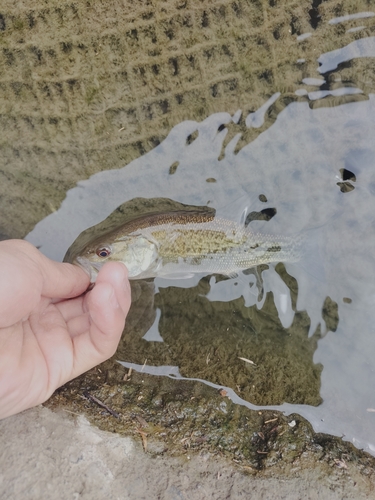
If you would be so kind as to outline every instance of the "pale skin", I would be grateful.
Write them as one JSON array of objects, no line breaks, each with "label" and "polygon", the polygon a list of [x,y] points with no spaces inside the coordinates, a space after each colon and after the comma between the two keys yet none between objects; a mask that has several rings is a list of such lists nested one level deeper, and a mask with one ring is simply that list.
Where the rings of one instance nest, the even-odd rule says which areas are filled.
[{"label": "pale skin", "polygon": [[85,294],[89,284],[89,278],[86,272],[77,266],[52,261],[43,255],[31,244],[22,240],[9,240],[0,242],[0,418],[4,418],[42,403],[48,399],[57,388],[112,356],[118,345],[130,305],[131,297],[126,267],[120,263],[107,263],[100,271],[94,288]]}]

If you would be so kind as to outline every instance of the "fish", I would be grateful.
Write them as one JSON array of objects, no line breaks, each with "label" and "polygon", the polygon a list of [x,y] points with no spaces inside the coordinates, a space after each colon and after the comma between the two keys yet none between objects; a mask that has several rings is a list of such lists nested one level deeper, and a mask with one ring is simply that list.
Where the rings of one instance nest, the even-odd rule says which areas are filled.
[{"label": "fish", "polygon": [[136,217],[88,242],[76,256],[67,251],[70,256],[67,260],[83,268],[89,273],[91,282],[94,283],[101,268],[106,262],[119,261],[125,264],[128,270],[129,279],[133,280],[159,277],[163,278],[188,278],[197,273],[219,274],[231,277],[237,276],[239,272],[259,265],[283,261],[292,262],[299,260],[301,243],[300,238],[270,235],[252,232],[249,227],[231,220],[219,217],[211,212],[177,210],[170,212],[150,213]]}]

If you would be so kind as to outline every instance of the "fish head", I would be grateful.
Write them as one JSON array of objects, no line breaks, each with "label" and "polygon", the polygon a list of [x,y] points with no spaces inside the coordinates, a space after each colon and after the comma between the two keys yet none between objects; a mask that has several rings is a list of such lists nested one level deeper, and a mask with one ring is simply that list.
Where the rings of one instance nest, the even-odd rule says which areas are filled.
[{"label": "fish head", "polygon": [[103,241],[93,245],[86,247],[84,251],[74,259],[73,263],[83,268],[89,273],[91,282],[94,283],[100,270],[106,262],[122,262],[127,267],[129,279],[137,279],[154,277],[157,270],[160,265],[157,244],[154,242],[140,235],[123,236],[122,238],[112,242]]}]

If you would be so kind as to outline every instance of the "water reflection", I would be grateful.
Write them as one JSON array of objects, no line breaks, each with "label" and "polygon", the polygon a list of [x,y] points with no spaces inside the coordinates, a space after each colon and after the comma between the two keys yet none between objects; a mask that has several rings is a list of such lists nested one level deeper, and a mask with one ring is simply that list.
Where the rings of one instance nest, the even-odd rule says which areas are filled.
[{"label": "water reflection", "polygon": [[321,403],[320,391],[320,377],[322,366],[312,361],[321,334],[319,327],[313,336],[309,338],[309,319],[306,313],[297,313],[290,328],[284,329],[279,320],[272,293],[266,294],[263,306],[259,311],[256,307],[246,307],[243,298],[227,301],[209,300],[210,277],[201,279],[195,287],[183,288],[175,286],[159,287],[154,304],[159,312],[156,323],[163,342],[148,342],[142,335],[149,324],[145,319],[144,328],[134,330],[133,321],[144,309],[140,303],[136,303],[117,353],[117,358],[127,361],[126,366],[130,363],[141,365],[146,361],[147,366],[178,366],[182,377],[203,379],[220,386],[233,388],[239,397],[256,405],[274,405],[289,402],[316,406]]},{"label": "water reflection", "polygon": [[[256,231],[288,235],[309,233],[308,244],[301,263],[273,266],[242,276],[238,281],[198,276],[188,283],[155,280],[155,296],[151,285],[138,283],[133,309],[118,356],[141,369],[147,357],[147,365],[179,366],[181,375],[203,379],[219,386],[226,385],[232,388],[231,397],[244,404],[268,405],[287,412],[298,412],[310,420],[316,430],[341,435],[375,454],[374,396],[375,374],[375,336],[373,332],[375,222],[374,217],[375,171],[375,96],[362,88],[359,95],[339,83],[340,91],[332,87],[327,98],[299,92],[279,114],[275,113],[279,100],[272,99],[261,112],[274,115],[273,125],[266,128],[248,145],[243,139],[247,116],[218,113],[200,123],[189,121],[176,126],[159,147],[122,169],[99,173],[70,191],[60,209],[37,225],[28,238],[50,257],[59,259],[82,230],[101,221],[121,204],[137,196],[147,198],[168,198],[184,204],[207,206],[226,213],[243,195],[251,201],[251,212],[260,213],[267,206],[278,210],[270,220],[254,220],[250,223]],[[320,71],[325,77],[340,73],[340,63],[355,58],[374,56],[373,39],[347,45],[340,53],[336,51],[320,56]],[[152,342],[142,338],[153,324],[158,326]],[[256,115],[248,122],[251,128],[263,121]],[[178,375],[175,368],[166,368],[164,373]]]}]

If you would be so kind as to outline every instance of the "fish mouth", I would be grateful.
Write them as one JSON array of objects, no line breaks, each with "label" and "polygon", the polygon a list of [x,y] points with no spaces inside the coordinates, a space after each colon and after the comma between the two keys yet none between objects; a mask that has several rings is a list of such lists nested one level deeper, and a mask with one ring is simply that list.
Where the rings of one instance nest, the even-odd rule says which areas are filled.
[{"label": "fish mouth", "polygon": [[90,283],[95,283],[98,274],[100,270],[100,268],[104,265],[101,263],[93,263],[91,262],[87,259],[83,257],[77,257],[75,258],[73,263],[77,265],[87,272],[90,278]]}]

